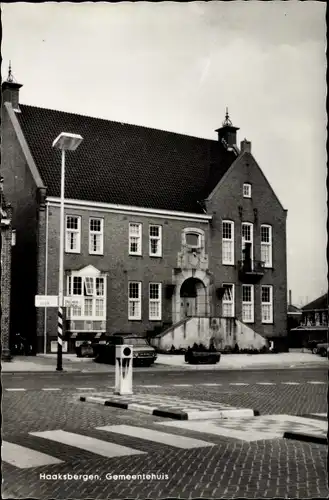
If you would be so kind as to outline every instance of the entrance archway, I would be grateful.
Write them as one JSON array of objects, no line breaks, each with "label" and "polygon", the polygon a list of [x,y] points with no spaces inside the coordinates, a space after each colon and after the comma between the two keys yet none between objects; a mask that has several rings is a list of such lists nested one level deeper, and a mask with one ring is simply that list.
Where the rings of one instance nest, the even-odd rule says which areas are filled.
[{"label": "entrance archway", "polygon": [[204,284],[199,278],[190,277],[183,282],[180,289],[180,315],[181,319],[188,317],[193,317],[197,316],[201,317],[207,315],[207,302],[206,289]]}]

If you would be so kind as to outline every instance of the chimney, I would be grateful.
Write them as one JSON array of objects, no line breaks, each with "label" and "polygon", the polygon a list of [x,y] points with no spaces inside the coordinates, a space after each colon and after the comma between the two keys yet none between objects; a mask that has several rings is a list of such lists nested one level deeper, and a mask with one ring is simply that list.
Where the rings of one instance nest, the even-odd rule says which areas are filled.
[{"label": "chimney", "polygon": [[9,102],[11,103],[14,110],[16,111],[20,111],[19,106],[19,90],[22,86],[22,85],[14,81],[14,78],[12,74],[11,68],[11,64],[9,62],[9,68],[7,80],[3,82],[1,86],[2,100],[2,104]]},{"label": "chimney", "polygon": [[233,126],[233,125],[229,117],[228,110],[228,108],[226,108],[226,112],[225,119],[222,124],[223,126],[215,131],[218,133],[218,140],[221,141],[225,141],[228,146],[232,147],[237,145],[237,130],[239,130],[239,128]]},{"label": "chimney", "polygon": [[241,154],[245,152],[250,153],[251,153],[251,142],[249,141],[245,138],[240,144],[240,150]]},{"label": "chimney", "polygon": [[289,290],[289,305],[292,305],[292,292],[293,291]]}]

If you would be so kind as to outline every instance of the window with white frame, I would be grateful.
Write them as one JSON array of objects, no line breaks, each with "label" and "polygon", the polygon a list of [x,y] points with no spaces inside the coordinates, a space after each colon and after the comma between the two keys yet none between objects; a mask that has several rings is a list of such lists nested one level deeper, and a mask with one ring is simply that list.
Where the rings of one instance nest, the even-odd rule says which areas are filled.
[{"label": "window with white frame", "polygon": [[129,226],[129,254],[132,255],[141,255],[142,253],[142,224],[138,223],[130,223]]},{"label": "window with white frame", "polygon": [[66,226],[65,251],[71,253],[80,253],[81,237],[81,218],[78,216],[66,216]]},{"label": "window with white frame", "polygon": [[269,225],[261,225],[261,261],[264,262],[264,266],[267,267],[272,267],[272,227]]},{"label": "window with white frame", "polygon": [[141,282],[129,282],[128,287],[128,320],[141,320]]},{"label": "window with white frame", "polygon": [[230,221],[223,221],[222,224],[222,264],[229,264],[234,265],[234,222]]},{"label": "window with white frame", "polygon": [[152,320],[161,320],[162,314],[161,295],[161,283],[149,283],[149,319]]},{"label": "window with white frame", "polygon": [[253,285],[243,285],[242,288],[242,321],[246,323],[253,323],[254,321],[254,289]]},{"label": "window with white frame", "polygon": [[251,198],[251,184],[249,183],[244,183],[243,186],[243,197],[246,198]]},{"label": "window with white frame", "polygon": [[103,243],[104,239],[103,230],[103,224],[104,222],[102,218],[89,218],[89,254],[103,254]]},{"label": "window with white frame", "polygon": [[149,228],[149,254],[150,256],[161,257],[162,255],[162,227],[159,225],[150,225]]},{"label": "window with white frame", "polygon": [[242,249],[242,260],[246,260],[246,252],[245,252],[247,244],[250,246],[250,259],[253,260],[253,224],[251,223],[242,223],[241,229],[242,245],[241,243]]},{"label": "window with white frame", "polygon": [[67,311],[68,318],[73,319],[104,320],[106,319],[106,285],[105,276],[78,276],[73,274],[67,277],[67,295],[74,298],[75,297],[79,299],[76,305],[68,308]]},{"label": "window with white frame", "polygon": [[222,300],[222,316],[225,317],[234,317],[234,285],[232,284],[223,284],[224,292]]},{"label": "window with white frame", "polygon": [[261,307],[262,319],[262,323],[273,323],[273,287],[269,285],[263,285],[261,288]]}]

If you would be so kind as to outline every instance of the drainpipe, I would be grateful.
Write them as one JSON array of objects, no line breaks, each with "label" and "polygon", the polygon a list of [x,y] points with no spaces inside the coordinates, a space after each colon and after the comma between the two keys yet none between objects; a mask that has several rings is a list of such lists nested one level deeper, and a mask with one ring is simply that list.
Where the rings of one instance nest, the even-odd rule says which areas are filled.
[{"label": "drainpipe", "polygon": [[[45,295],[47,295],[48,287],[48,225],[49,209],[49,205],[47,201],[46,203],[46,232],[45,253],[45,280],[44,291]],[[46,354],[47,348],[47,307],[45,307],[44,310],[44,354]]]},{"label": "drainpipe", "polygon": [[292,303],[292,292],[293,291],[289,290],[289,304],[291,307]]}]

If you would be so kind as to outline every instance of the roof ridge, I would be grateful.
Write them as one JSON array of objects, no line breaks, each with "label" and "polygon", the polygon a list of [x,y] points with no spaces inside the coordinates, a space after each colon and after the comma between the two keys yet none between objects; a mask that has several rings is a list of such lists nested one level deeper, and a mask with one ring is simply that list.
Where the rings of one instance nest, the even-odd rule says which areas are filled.
[{"label": "roof ridge", "polygon": [[50,108],[43,107],[34,105],[20,103],[20,107],[25,107],[34,108],[42,110],[47,111],[58,113],[65,113],[63,114],[79,117],[92,119],[110,123],[129,126],[148,130],[152,131],[161,132],[178,136],[186,137],[203,141],[209,141],[213,143],[218,143],[218,140],[204,137],[200,137],[173,131],[151,127],[146,126],[137,124],[130,123],[99,117],[89,115],[80,113],[66,111]]}]

